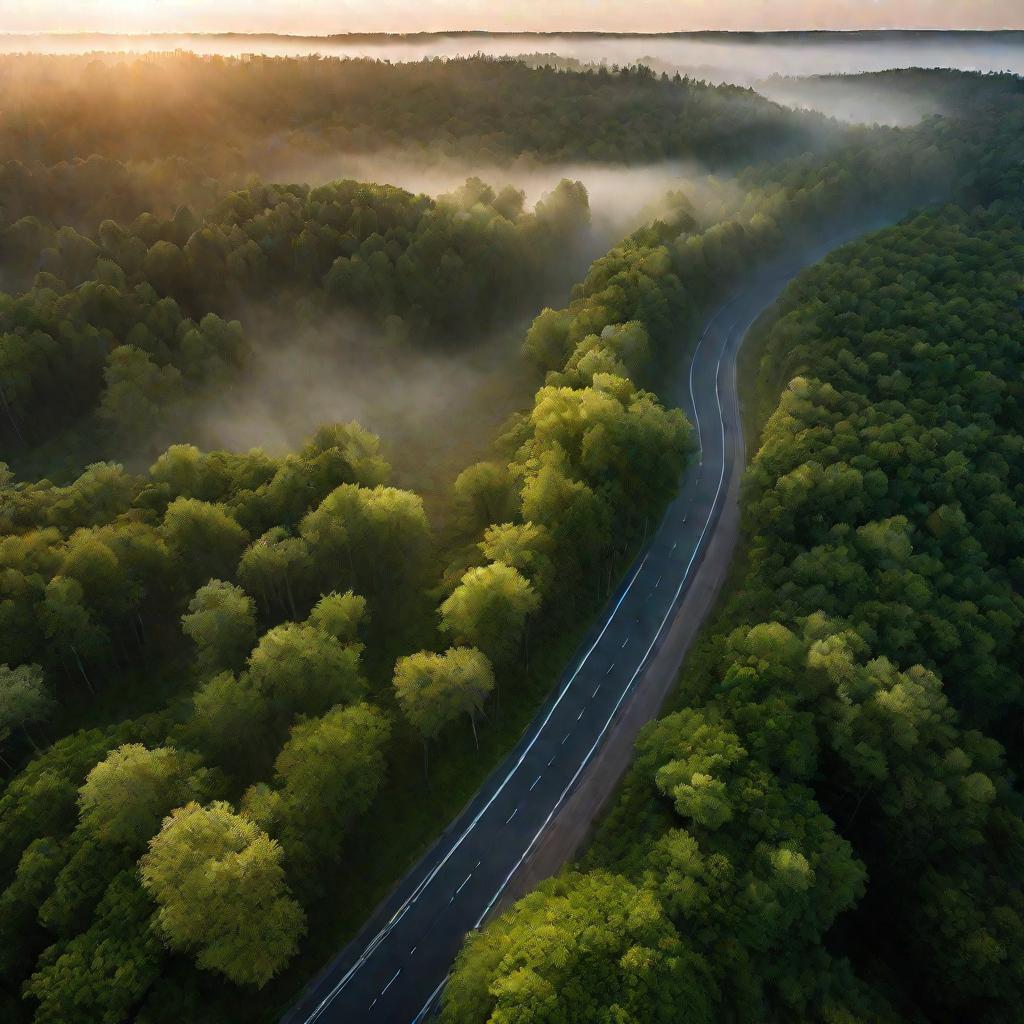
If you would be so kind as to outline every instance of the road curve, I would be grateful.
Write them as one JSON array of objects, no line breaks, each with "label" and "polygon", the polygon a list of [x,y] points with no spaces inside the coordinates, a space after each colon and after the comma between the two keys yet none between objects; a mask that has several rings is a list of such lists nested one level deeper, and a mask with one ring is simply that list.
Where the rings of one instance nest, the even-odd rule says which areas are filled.
[{"label": "road curve", "polygon": [[712,604],[731,557],[736,537],[738,477],[744,460],[736,388],[736,354],[749,327],[794,275],[834,245],[765,268],[736,293],[707,321],[687,370],[661,397],[683,408],[694,427],[700,448],[662,522],[583,643],[581,650],[516,747],[487,779],[475,797],[354,938],[309,985],[282,1020],[282,1024],[410,1024],[424,1019],[437,999],[465,933],[480,924],[502,900],[535,884],[572,855],[627,765],[635,731],[655,714],[674,681],[684,654]]}]

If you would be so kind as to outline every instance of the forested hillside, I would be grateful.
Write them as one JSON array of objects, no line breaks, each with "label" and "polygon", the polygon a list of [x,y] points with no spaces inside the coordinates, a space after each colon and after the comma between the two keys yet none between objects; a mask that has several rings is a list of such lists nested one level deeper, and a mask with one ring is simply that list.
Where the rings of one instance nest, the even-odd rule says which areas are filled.
[{"label": "forested hillside", "polygon": [[973,211],[949,206],[847,246],[792,284],[765,330],[757,399],[763,409],[786,383],[750,463],[743,498],[748,553],[732,597],[686,668],[669,714],[645,729],[621,794],[581,865],[526,898],[468,942],[445,995],[445,1021],[605,1020],[686,1020],[1016,1021],[1022,996],[1024,807],[1018,788],[1022,701],[1024,429],[1020,367],[1024,358],[1024,232],[1018,197]]},{"label": "forested hillside", "polygon": [[[676,489],[693,447],[690,425],[657,394],[717,302],[758,263],[855,223],[957,193],[985,205],[1020,185],[1019,111],[898,130],[849,130],[775,106],[750,92],[630,72],[577,74],[488,59],[403,65],[309,60],[226,61],[174,58],[5,58],[0,180],[0,820],[0,1011],[5,1019],[51,1024],[272,1020],[449,820],[516,739]],[[903,801],[920,788],[925,823],[954,848],[936,885],[956,893],[971,869],[999,879],[1016,834],[1015,801],[995,743],[965,729],[1011,730],[1018,714],[1015,428],[1014,323],[1004,304],[1021,278],[1010,206],[913,221],[895,234],[935,263],[913,276],[875,239],[857,264],[827,263],[833,305],[797,301],[766,343],[787,376],[810,370],[837,404],[834,442],[824,412],[762,453],[747,502],[765,552],[752,562],[743,622],[769,653],[780,636],[779,713],[759,709],[746,668],[736,676],[746,711],[695,689],[687,722],[722,749],[667,787],[692,792],[702,826],[650,868],[648,850],[673,819],[641,780],[592,857],[608,874],[560,884],[586,915],[600,902],[665,952],[634,941],[637,970],[665,971],[665,1013],[684,996],[714,1013],[754,997],[726,985],[777,957],[772,937],[804,926],[793,969],[818,974],[830,921],[859,898],[877,852],[825,816],[892,823],[890,887],[927,882],[879,774],[896,754],[867,732],[847,751],[818,682],[800,696],[807,646],[838,635],[854,712],[878,677],[916,680],[940,701],[939,675],[980,675],[985,686],[953,685],[928,742],[956,793],[929,790],[906,734],[892,740],[917,775],[897,776]],[[298,359],[298,334],[341,318],[370,343],[458,358],[565,286],[566,302],[538,313],[522,340],[527,388],[520,413],[471,443],[487,456],[448,476],[426,464],[436,516],[398,473],[385,443],[355,422],[323,422],[295,449],[201,450],[186,439],[203,402],[230,397],[253,357],[253,336]],[[591,214],[584,185],[567,180],[531,208],[520,190],[471,178],[453,194],[430,197],[375,183],[281,184],[250,178],[281,154],[315,155],[384,144],[473,155],[634,161],[693,156],[738,173],[698,194],[674,193],[650,223],[611,247],[570,290],[564,277]],[[488,987],[507,947],[503,921],[471,945],[445,1011],[456,1020],[486,1019],[500,999]],[[993,882],[995,930],[963,941],[996,964],[1014,941],[1014,887]],[[849,591],[812,577],[816,547],[849,548]],[[841,939],[868,984],[877,970],[862,951],[874,888]],[[321,370],[362,383],[360,358],[327,331]],[[971,328],[971,347],[943,350],[901,326],[939,316],[950,335]],[[785,825],[753,841],[738,802],[761,794]],[[765,989],[774,1005],[821,1006],[780,968]],[[720,901],[682,878],[690,842],[724,892]],[[770,506],[788,443],[801,462],[780,516]],[[677,761],[675,724],[652,732],[651,766]],[[627,983],[601,958],[588,959],[608,985],[572,968],[591,996]],[[887,330],[901,339],[884,366],[855,349]],[[729,924],[720,957],[682,923],[692,898],[708,944]],[[451,425],[440,417],[416,454],[452,446]],[[538,974],[539,998],[572,1001],[572,987]],[[753,930],[743,899],[768,901],[769,932]],[[948,803],[974,815],[962,842],[943,817]],[[920,451],[921,475],[908,477],[900,444]],[[652,1019],[642,985],[631,987],[637,1019]],[[879,293],[892,301],[852,313],[845,307]],[[970,844],[998,835],[989,865]],[[967,475],[977,509],[957,512]],[[823,903],[808,876],[822,855]],[[515,1021],[517,984],[501,979]],[[833,534],[835,509],[858,520]],[[848,755],[851,782],[830,769]]]},{"label": "forested hillside", "polygon": [[123,161],[188,160],[211,174],[268,170],[275,157],[322,156],[341,152],[419,146],[492,162],[527,151],[547,160],[586,159],[624,163],[690,157],[718,167],[810,148],[829,132],[825,118],[794,113],[746,89],[657,76],[645,66],[567,74],[550,67],[532,69],[517,61],[482,57],[397,64],[365,59],[309,58],[225,58],[154,54],[144,57],[113,55],[0,57],[0,82],[9,116],[0,130],[0,157],[49,165],[94,154]]}]

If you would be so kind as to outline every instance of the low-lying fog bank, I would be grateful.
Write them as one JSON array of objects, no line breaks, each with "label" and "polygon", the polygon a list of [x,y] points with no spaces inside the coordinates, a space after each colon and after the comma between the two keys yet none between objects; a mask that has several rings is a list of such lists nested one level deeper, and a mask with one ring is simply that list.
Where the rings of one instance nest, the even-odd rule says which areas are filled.
[{"label": "low-lying fog bank", "polygon": [[461,187],[469,177],[478,177],[498,191],[507,184],[523,191],[528,209],[565,179],[582,181],[588,192],[592,226],[587,245],[568,255],[574,268],[569,283],[583,276],[589,263],[617,241],[660,214],[668,192],[684,191],[700,221],[708,224],[721,218],[725,206],[739,201],[741,196],[728,177],[711,176],[694,163],[672,162],[631,166],[614,166],[591,163],[545,164],[526,156],[501,164],[487,164],[399,150],[370,153],[341,153],[319,160],[278,158],[259,168],[265,180],[302,182],[313,186],[344,178],[394,185],[412,192],[439,196]]},{"label": "low-lying fog bank", "polygon": [[423,493],[428,499],[445,488],[466,465],[485,456],[492,440],[506,417],[527,404],[538,383],[520,348],[529,317],[452,352],[432,351],[417,341],[391,337],[343,313],[301,326],[264,308],[246,315],[253,352],[244,376],[229,390],[206,401],[193,416],[182,439],[206,449],[219,448],[241,451],[257,446],[277,454],[297,448],[321,423],[356,421],[381,436],[398,483]]},{"label": "low-lying fog bank", "polygon": [[1024,32],[823,32],[819,33],[704,33],[661,35],[632,35],[516,33],[419,34],[407,36],[341,35],[317,37],[264,34],[166,34],[152,35],[64,34],[0,34],[0,52],[63,53],[97,51],[133,52],[187,50],[202,54],[293,56],[315,54],[345,57],[365,57],[393,61],[414,61],[429,57],[456,57],[477,54],[518,57],[549,53],[584,63],[649,63],[658,70],[679,71],[705,80],[751,85],[773,74],[804,75],[874,71],[910,66],[1024,73]]}]

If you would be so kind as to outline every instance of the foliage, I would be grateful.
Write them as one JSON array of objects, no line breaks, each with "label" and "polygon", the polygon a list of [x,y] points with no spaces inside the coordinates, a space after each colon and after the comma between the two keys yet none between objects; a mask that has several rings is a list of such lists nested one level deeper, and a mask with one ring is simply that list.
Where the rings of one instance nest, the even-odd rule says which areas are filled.
[{"label": "foliage", "polygon": [[232,812],[230,805],[218,801],[204,808],[193,801],[171,813],[140,862],[141,881],[160,907],[155,918],[160,931],[172,948],[197,950],[197,964],[202,968],[221,972],[238,984],[264,985],[293,954],[306,923],[301,907],[291,898],[285,883],[281,847],[248,819]]},{"label": "foliage", "polygon": [[[500,685],[518,723],[671,497],[691,452],[689,425],[656,394],[702,322],[750,268],[850,220],[959,187],[968,208],[1020,192],[1020,117],[1005,79],[992,80],[999,97],[907,131],[848,131],[768,104],[750,92],[626,71],[575,75],[487,60],[398,66],[322,61],[204,61],[182,58],[0,58],[8,116],[0,127],[0,178],[0,387],[0,440],[27,480],[0,465],[0,731],[11,774],[0,791],[0,974],[11,1019],[149,1021],[269,1018],[328,944],[347,932],[431,833],[445,804],[415,779],[418,739],[444,735],[433,771],[466,795],[512,735],[487,706]],[[652,729],[588,874],[554,882],[502,936],[481,934],[450,989],[466,1012],[549,1019],[678,1019],[678,1001],[698,1019],[890,1020],[869,941],[903,943],[931,1013],[996,1018],[1015,998],[1020,892],[1009,870],[1020,832],[1010,772],[1020,761],[974,729],[1019,731],[1019,477],[1015,227],[1006,207],[905,227],[906,248],[877,249],[812,284],[773,329],[772,365],[794,378],[753,473],[746,504],[756,538],[739,632],[716,638],[718,662],[683,713]],[[345,315],[394,342],[460,360],[492,327],[514,323],[588,230],[587,195],[568,181],[528,212],[518,191],[476,181],[436,199],[370,183],[266,184],[247,176],[283,154],[352,152],[393,139],[459,154],[658,160],[695,152],[724,167],[768,151],[801,154],[709,187],[701,210],[677,193],[656,218],[596,260],[563,309],[542,311],[526,334],[525,353],[543,376],[534,398],[475,463],[422,496],[395,485],[378,439],[356,423],[322,425],[294,452],[209,451],[178,443],[197,400],[229,394],[248,366],[253,302],[271,301],[297,323]],[[93,435],[125,459],[64,472]],[[481,731],[478,757],[453,728],[462,715]],[[172,66],[196,86],[186,102],[166,73]],[[311,944],[285,975],[309,914]]]},{"label": "foliage", "polygon": [[[1018,882],[1024,847],[1023,807],[1007,760],[1017,761],[1022,696],[1019,502],[1022,490],[1020,377],[1024,248],[1019,206],[999,201],[987,210],[942,209],[848,246],[796,279],[764,329],[761,388],[768,395],[786,384],[744,482],[743,505],[749,544],[744,576],[694,666],[685,672],[675,711],[643,730],[624,789],[578,873],[542,887],[466,943],[446,998],[448,1020],[517,1020],[521,1005],[504,993],[550,994],[545,1019],[573,1018],[582,997],[565,980],[548,990],[524,972],[522,923],[529,921],[528,967],[570,963],[565,945],[577,922],[564,894],[589,885],[637,886],[707,966],[714,1019],[896,1020],[895,1006],[937,1021],[1014,1019],[1023,991],[1024,906]],[[621,965],[621,951],[612,946],[598,954],[597,978]],[[1008,752],[978,728],[993,729],[1014,745]]]}]

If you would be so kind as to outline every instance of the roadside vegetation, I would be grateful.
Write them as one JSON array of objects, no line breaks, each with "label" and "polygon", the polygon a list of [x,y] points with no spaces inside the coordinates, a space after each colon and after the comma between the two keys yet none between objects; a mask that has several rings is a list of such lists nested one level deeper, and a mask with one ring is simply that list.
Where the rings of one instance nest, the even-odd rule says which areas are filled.
[{"label": "roadside vegetation", "polygon": [[582,861],[522,900],[467,941],[445,994],[443,1019],[450,1022],[603,1019],[847,1021],[1007,1021],[1016,1019],[1022,995],[1024,808],[1016,782],[1021,766],[1023,580],[1021,362],[1024,351],[1024,249],[1019,166],[1007,159],[1004,174],[984,174],[991,188],[985,207],[944,206],[846,246],[796,279],[754,339],[761,365],[746,408],[759,427],[742,495],[746,552],[730,597],[689,658],[667,714],[644,730],[621,792]]}]

